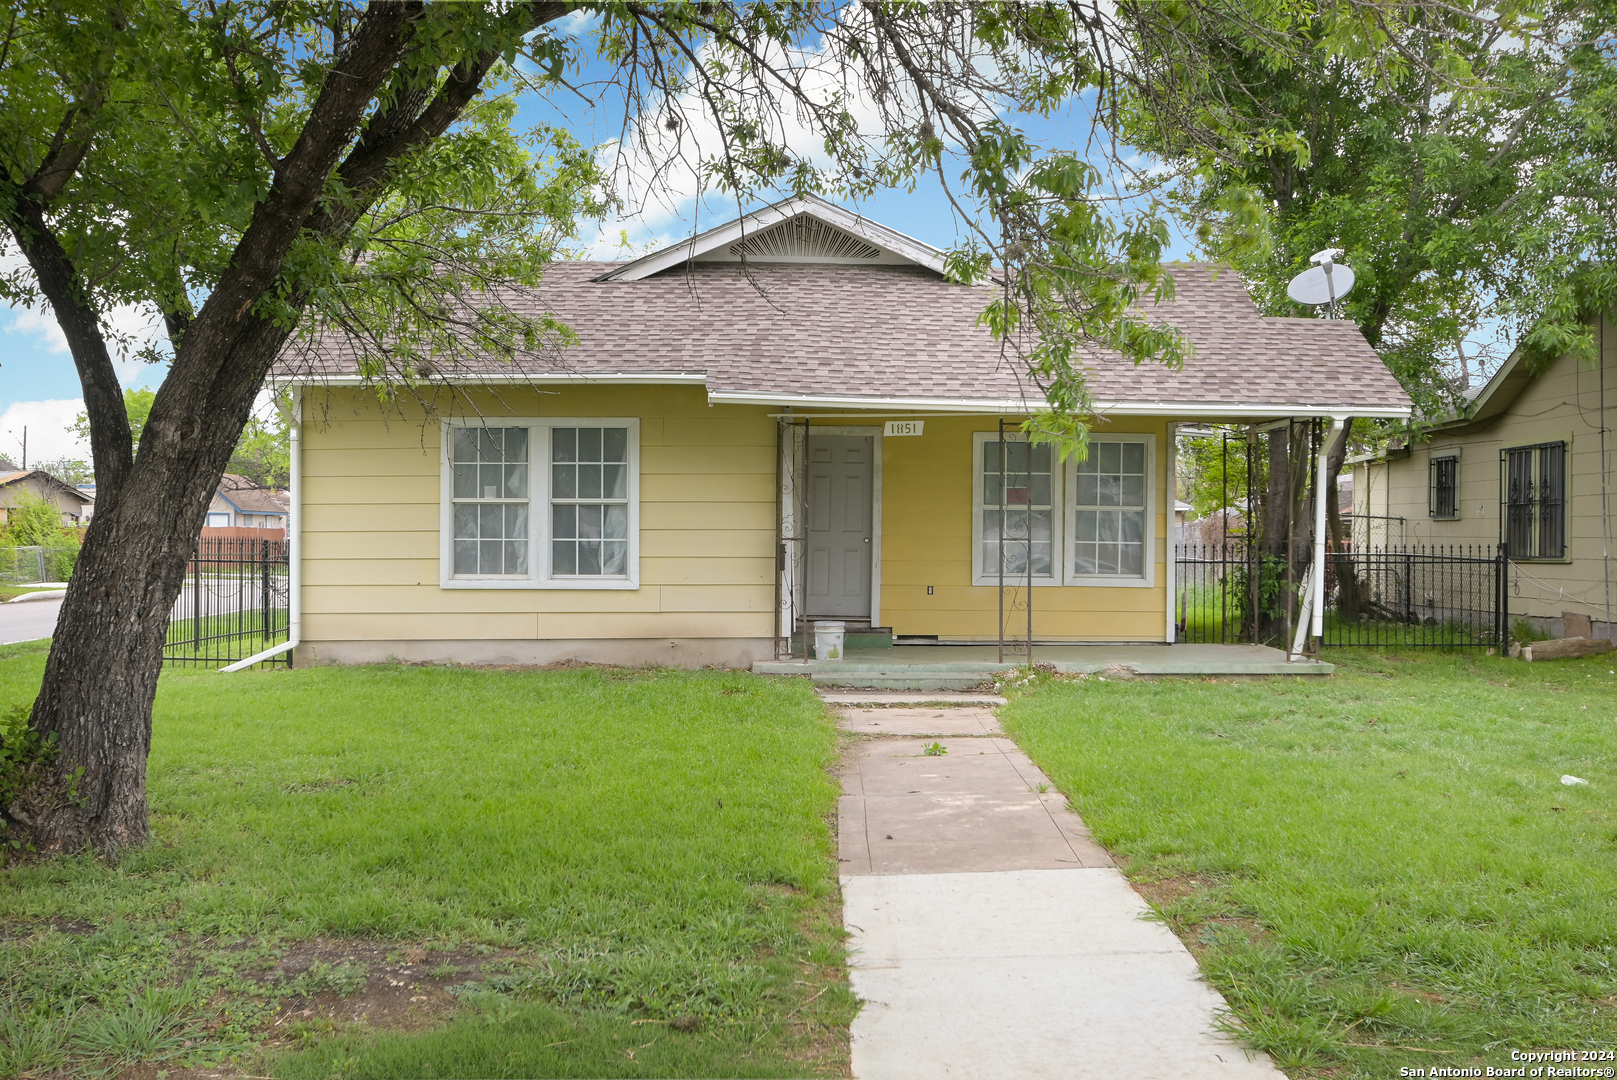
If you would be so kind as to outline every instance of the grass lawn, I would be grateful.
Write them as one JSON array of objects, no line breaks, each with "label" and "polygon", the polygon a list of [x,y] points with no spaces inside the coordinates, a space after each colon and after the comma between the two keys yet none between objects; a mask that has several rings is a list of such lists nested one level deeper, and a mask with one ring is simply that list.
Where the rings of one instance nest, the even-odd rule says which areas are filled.
[{"label": "grass lawn", "polygon": [[[1208,978],[1226,997],[1249,1042],[1266,1049],[1292,1077],[1390,1077],[1407,1068],[1508,1066],[1512,1048],[1617,1049],[1617,664],[1609,657],[1539,665],[1477,656],[1365,654],[1343,649],[1327,657],[1339,670],[1331,680],[1193,681],[1039,680],[1003,710],[1006,728],[1053,779],[1199,959]],[[1585,778],[1588,785],[1563,786],[1563,773]]]},{"label": "grass lawn", "polygon": [[[281,1077],[842,1075],[853,1000],[846,987],[832,839],[834,725],[804,683],[731,673],[578,669],[537,671],[381,666],[249,672],[167,671],[160,684],[150,767],[152,845],[110,868],[85,858],[0,870],[0,1076],[159,1061],[172,1070],[230,1060],[246,1072]],[[0,708],[33,696],[46,654],[40,645],[0,648]]]}]

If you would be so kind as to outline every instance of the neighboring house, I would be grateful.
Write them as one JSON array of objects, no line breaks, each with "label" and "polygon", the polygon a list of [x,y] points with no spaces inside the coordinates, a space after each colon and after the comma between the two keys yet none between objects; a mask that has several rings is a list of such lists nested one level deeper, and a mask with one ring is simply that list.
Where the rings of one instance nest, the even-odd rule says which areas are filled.
[{"label": "neighboring house", "polygon": [[261,486],[241,475],[225,473],[207,511],[206,528],[270,528],[286,530],[289,512],[289,496],[287,492]]},{"label": "neighboring house", "polygon": [[19,492],[26,490],[55,505],[61,514],[63,524],[71,526],[86,524],[94,512],[94,495],[78,489],[41,470],[17,470],[0,472],[0,523],[6,522],[10,507],[17,501]]},{"label": "neighboring house", "polygon": [[1096,353],[1089,368],[1099,415],[1086,462],[1063,461],[1049,445],[1030,448],[1016,426],[1042,403],[977,319],[992,291],[946,280],[940,251],[815,198],[781,203],[630,263],[558,262],[518,305],[555,316],[578,336],[559,358],[436,364],[412,393],[379,403],[341,338],[279,361],[273,378],[295,394],[293,542],[302,576],[299,660],[344,662],[387,659],[541,663],[574,658],[599,662],[745,665],[766,658],[807,621],[836,618],[854,627],[889,627],[900,641],[986,642],[1000,634],[1000,562],[1012,587],[1032,580],[1034,637],[1043,642],[1161,642],[1173,638],[1172,437],[1178,422],[1264,422],[1283,417],[1408,416],[1409,399],[1350,322],[1261,316],[1236,274],[1201,265],[1175,265],[1176,300],[1150,310],[1188,335],[1196,351],[1180,371]]},{"label": "neighboring house", "polygon": [[1516,352],[1474,397],[1465,415],[1436,426],[1423,440],[1356,466],[1355,513],[1390,523],[1409,545],[1505,545],[1511,562],[1509,606],[1511,617],[1527,617],[1542,631],[1560,635],[1565,611],[1593,619],[1595,636],[1612,637],[1611,612],[1617,605],[1617,567],[1613,519],[1612,455],[1617,452],[1617,432],[1609,431],[1609,410],[1617,404],[1617,336],[1606,319],[1594,323],[1601,351],[1599,364],[1564,355],[1535,373]]}]

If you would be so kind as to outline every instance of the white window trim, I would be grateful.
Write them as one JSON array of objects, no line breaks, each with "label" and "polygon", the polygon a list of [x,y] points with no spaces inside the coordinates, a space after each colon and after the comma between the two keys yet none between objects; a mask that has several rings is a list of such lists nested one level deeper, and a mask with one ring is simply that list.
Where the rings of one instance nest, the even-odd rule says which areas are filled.
[{"label": "white window trim", "polygon": [[[1157,482],[1157,436],[1153,434],[1108,433],[1094,438],[1093,442],[1132,442],[1145,444],[1144,555],[1144,573],[1140,576],[1108,576],[1080,574],[1076,572],[1073,554],[1069,548],[1063,547],[1062,565],[1066,583],[1071,586],[1117,588],[1153,588],[1157,559],[1155,525]],[[1070,535],[1078,508],[1074,502],[1063,507],[1063,532]],[[1063,470],[1069,490],[1076,491],[1076,460],[1068,459]]]},{"label": "white window trim", "polygon": [[[985,540],[983,532],[984,509],[982,459],[985,446],[1000,439],[998,431],[974,432],[970,467],[972,471],[972,565],[973,585],[997,587],[1000,580],[997,570],[984,567],[983,549]],[[1052,552],[1054,575],[1047,577],[1035,577],[1032,582],[1034,587],[1062,587],[1065,559],[1058,555],[1065,550],[1064,536],[1067,516],[1064,485],[1066,470],[1059,461],[1053,461],[1051,474],[1052,490]],[[1004,436],[1006,443],[1024,443],[1029,440],[1025,433],[1007,431]],[[1027,576],[1006,574],[1005,584],[1026,584]],[[1059,457],[1053,445],[1051,451],[1053,457]]]},{"label": "white window trim", "polygon": [[[640,431],[638,418],[610,417],[517,417],[509,418],[460,418],[443,421],[440,450],[441,475],[440,498],[440,587],[446,589],[638,590],[639,586],[639,527]],[[622,577],[551,577],[550,429],[559,427],[626,427],[628,431],[628,539],[627,574]],[[527,576],[456,577],[453,573],[453,432],[454,428],[521,427],[529,429],[529,572]]]}]

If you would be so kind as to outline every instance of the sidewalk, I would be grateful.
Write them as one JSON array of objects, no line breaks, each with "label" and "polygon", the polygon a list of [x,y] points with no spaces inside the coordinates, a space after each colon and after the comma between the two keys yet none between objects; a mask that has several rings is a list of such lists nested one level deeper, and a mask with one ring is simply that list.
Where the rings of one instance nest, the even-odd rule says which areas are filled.
[{"label": "sidewalk", "polygon": [[[1254,1059],[1211,1028],[1223,999],[1201,980],[1193,957],[1166,926],[1140,918],[1149,910],[1042,772],[1001,731],[992,711],[983,707],[842,709],[843,727],[876,737],[852,747],[844,763],[839,827],[845,924],[851,933],[851,985],[864,1004],[852,1027],[852,1072],[860,1080],[1005,1077],[1278,1080],[1283,1076],[1261,1055]],[[936,757],[923,752],[935,741],[949,752]]]}]

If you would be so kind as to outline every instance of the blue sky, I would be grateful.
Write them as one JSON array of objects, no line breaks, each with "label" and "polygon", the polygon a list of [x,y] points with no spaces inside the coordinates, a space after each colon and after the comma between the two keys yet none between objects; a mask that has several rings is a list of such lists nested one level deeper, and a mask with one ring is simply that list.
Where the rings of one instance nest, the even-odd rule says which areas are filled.
[{"label": "blue sky", "polygon": [[[65,429],[80,408],[81,391],[72,360],[51,316],[40,312],[0,307],[0,455],[18,460],[23,426],[28,428],[29,460],[87,455],[87,448],[75,444]],[[693,181],[688,180],[637,215],[607,223],[592,240],[595,257],[611,257],[621,230],[627,230],[637,253],[654,244],[665,244],[736,216],[735,200],[719,193],[696,198]],[[851,205],[866,216],[939,248],[952,247],[964,233],[936,177],[930,177],[913,192],[888,191]],[[588,104],[570,91],[560,90],[546,96],[526,95],[520,100],[518,124],[525,128],[541,122],[565,126],[587,145],[600,145],[618,137],[623,117],[621,106]],[[1070,116],[1024,118],[1023,127],[1035,141],[1047,147],[1083,145],[1090,131],[1081,106]],[[157,386],[167,369],[162,365],[144,366],[132,362],[118,365],[125,386]],[[157,323],[138,311],[119,311],[112,316],[123,331],[156,337]],[[569,81],[589,93],[600,73],[588,67],[568,74]],[[1187,256],[1189,246],[1180,243],[1174,257]]]}]

